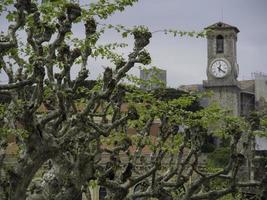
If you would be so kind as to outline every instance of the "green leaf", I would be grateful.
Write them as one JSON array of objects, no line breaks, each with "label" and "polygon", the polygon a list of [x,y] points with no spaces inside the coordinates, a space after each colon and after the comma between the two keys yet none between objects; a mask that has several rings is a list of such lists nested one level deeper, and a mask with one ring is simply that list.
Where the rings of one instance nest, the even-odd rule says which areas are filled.
[{"label": "green leaf", "polygon": [[16,12],[12,11],[14,12],[9,11],[6,17],[6,19],[10,22],[15,20],[16,16]]},{"label": "green leaf", "polygon": [[123,32],[122,35],[123,38],[126,38],[128,36],[128,32]]}]

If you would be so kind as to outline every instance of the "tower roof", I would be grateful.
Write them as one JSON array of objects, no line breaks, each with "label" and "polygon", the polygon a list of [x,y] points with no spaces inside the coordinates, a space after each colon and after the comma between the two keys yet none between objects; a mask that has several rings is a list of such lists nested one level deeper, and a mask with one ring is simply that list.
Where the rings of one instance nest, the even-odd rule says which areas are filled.
[{"label": "tower roof", "polygon": [[205,29],[218,30],[233,29],[234,29],[236,33],[240,32],[238,28],[234,26],[232,26],[228,24],[222,22],[218,22],[216,23],[211,25],[205,28]]}]

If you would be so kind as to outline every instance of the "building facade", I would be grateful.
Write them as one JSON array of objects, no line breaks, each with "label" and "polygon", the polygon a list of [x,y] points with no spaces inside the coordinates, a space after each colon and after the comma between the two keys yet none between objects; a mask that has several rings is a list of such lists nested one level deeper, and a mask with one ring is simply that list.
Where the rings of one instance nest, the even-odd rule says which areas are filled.
[{"label": "building facade", "polygon": [[236,116],[245,116],[259,107],[264,106],[267,101],[267,75],[260,73],[253,73],[251,80],[238,80],[239,70],[239,66],[237,62],[237,42],[239,30],[237,27],[220,22],[219,22],[205,28],[207,32],[207,64],[206,68],[207,80],[203,80],[203,84],[187,85],[180,86],[180,89],[188,91],[212,91],[213,95],[208,101],[208,104],[214,103],[218,103],[223,109],[228,110],[232,114]]},{"label": "building facade", "polygon": [[[251,114],[251,112],[259,110],[267,109],[267,75],[262,73],[253,73],[251,80],[238,80],[239,70],[239,66],[237,62],[237,42],[239,30],[237,27],[220,22],[219,22],[205,28],[207,32],[207,65],[206,69],[207,79],[203,81],[203,84],[187,85],[181,86],[180,89],[188,91],[211,91],[213,95],[207,99],[203,99],[202,104],[204,107],[214,103],[218,104],[231,115],[238,116],[247,116]],[[255,136],[255,140],[251,140],[250,144],[244,142],[239,146],[248,159],[246,161],[240,170],[240,174],[244,179],[261,180],[263,174],[266,169],[264,168],[264,164],[259,164],[262,158],[267,155],[267,138],[265,137]],[[247,194],[254,194],[255,191],[243,191]],[[243,133],[242,141],[246,140],[247,134]]]},{"label": "building facade", "polygon": [[[219,22],[205,28],[207,32],[207,64],[206,68],[207,80],[203,80],[203,84],[188,85],[184,85],[180,87],[181,90],[192,91],[210,91],[214,94],[207,100],[203,100],[202,105],[206,106],[213,103],[217,103],[231,114],[238,116],[247,116],[253,111],[260,110],[264,107],[267,108],[267,75],[262,73],[253,73],[251,80],[238,80],[239,70],[239,66],[237,62],[237,42],[239,30],[237,27],[220,22]],[[267,139],[256,136],[255,143],[255,151],[267,151]]]},{"label": "building facade", "polygon": [[151,68],[149,69],[144,69],[140,70],[140,78],[143,82],[141,85],[141,89],[148,90],[152,90],[157,89],[162,87],[166,87],[166,85],[167,75],[166,70],[164,70],[157,68]]}]

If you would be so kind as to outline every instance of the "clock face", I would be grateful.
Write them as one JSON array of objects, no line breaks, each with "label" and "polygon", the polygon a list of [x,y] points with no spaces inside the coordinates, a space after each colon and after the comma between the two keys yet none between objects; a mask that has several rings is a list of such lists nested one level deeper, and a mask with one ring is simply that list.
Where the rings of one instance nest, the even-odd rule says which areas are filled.
[{"label": "clock face", "polygon": [[213,76],[215,76],[217,78],[221,78],[225,77],[228,73],[229,71],[229,67],[225,61],[221,60],[218,60],[214,62],[211,66],[210,70]]}]

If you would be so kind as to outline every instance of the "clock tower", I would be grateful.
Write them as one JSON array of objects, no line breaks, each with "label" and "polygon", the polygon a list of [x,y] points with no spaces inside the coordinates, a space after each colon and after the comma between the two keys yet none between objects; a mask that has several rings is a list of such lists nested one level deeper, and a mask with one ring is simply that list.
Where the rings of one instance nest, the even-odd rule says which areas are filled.
[{"label": "clock tower", "polygon": [[237,40],[238,28],[221,22],[219,22],[205,28],[207,32],[207,71],[206,69],[207,76],[207,80],[203,82],[204,88],[213,92],[213,96],[210,98],[209,103],[217,102],[222,108],[227,110],[234,115],[240,115],[240,89],[238,85],[237,76],[238,78],[239,68],[237,63],[236,44]]}]

